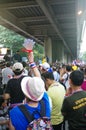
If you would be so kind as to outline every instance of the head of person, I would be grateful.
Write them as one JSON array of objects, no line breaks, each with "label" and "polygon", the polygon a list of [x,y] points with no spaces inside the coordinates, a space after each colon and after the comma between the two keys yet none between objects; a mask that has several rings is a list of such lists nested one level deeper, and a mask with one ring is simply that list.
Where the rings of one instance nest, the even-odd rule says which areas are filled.
[{"label": "head of person", "polygon": [[71,85],[75,87],[76,86],[77,87],[81,86],[84,80],[84,76],[83,72],[79,70],[77,70],[73,71],[70,75],[70,87]]},{"label": "head of person", "polygon": [[6,67],[10,67],[11,65],[10,61],[9,63],[8,61],[6,64]]},{"label": "head of person", "polygon": [[28,65],[27,64],[24,60],[22,63],[22,64],[24,68]]},{"label": "head of person", "polygon": [[46,72],[42,74],[43,79],[44,79],[45,83],[46,87],[45,85],[47,91],[49,87],[53,82],[54,78],[53,72]]},{"label": "head of person", "polygon": [[56,66],[52,66],[53,71],[57,71],[57,67]]},{"label": "head of person", "polygon": [[45,61],[42,65],[41,73],[42,72],[43,73],[48,72],[52,72],[53,71],[49,64],[46,62]]},{"label": "head of person", "polygon": [[18,62],[14,63],[14,64],[12,68],[13,71],[15,75],[21,75],[23,71],[23,67],[22,63]]},{"label": "head of person", "polygon": [[73,71],[72,70],[72,66],[71,65],[67,65],[66,67],[66,71],[69,72]]},{"label": "head of person", "polygon": [[26,99],[33,101],[36,101],[37,102],[41,100],[43,96],[45,91],[45,87],[44,82],[40,77],[24,77],[21,82],[21,87],[23,92],[26,97]]},{"label": "head of person", "polygon": [[45,61],[42,65],[42,72],[44,72],[48,71],[49,68],[50,70],[50,65],[46,62]]},{"label": "head of person", "polygon": [[63,63],[60,67],[60,71],[59,69],[60,73],[65,74],[66,72],[66,65],[64,64]]}]

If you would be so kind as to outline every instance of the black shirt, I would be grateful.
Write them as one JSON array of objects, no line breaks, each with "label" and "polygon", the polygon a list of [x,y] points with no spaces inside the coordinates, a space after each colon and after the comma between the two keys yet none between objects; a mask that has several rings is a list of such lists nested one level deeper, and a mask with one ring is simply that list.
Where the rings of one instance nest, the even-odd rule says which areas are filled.
[{"label": "black shirt", "polygon": [[25,97],[22,91],[21,86],[21,81],[24,76],[20,76],[22,77],[15,79],[17,78],[10,79],[8,82],[5,92],[6,93],[10,94],[11,99],[10,100],[11,105],[12,104],[17,103],[21,103],[24,99]]},{"label": "black shirt", "polygon": [[62,113],[66,114],[65,115],[64,117],[68,120],[69,128],[69,130],[86,130],[86,91],[78,91],[80,92],[76,92],[70,96],[65,98],[63,104],[62,109]]}]

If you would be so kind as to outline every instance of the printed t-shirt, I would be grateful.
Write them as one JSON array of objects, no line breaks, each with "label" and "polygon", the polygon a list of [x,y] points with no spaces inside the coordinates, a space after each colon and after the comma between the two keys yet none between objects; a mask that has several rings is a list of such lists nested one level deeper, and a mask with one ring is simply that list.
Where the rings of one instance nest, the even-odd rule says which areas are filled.
[{"label": "printed t-shirt", "polygon": [[69,125],[69,130],[75,129],[76,130],[85,130],[86,128],[86,115],[85,117],[86,113],[86,92],[84,91],[81,91],[73,93],[71,96],[65,98],[63,104],[62,109],[62,113],[65,113],[65,117],[68,121]]}]

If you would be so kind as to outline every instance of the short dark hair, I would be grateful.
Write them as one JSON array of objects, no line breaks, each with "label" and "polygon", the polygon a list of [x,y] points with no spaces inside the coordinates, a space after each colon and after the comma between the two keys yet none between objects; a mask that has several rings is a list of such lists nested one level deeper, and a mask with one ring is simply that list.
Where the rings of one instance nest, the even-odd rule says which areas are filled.
[{"label": "short dark hair", "polygon": [[22,74],[23,70],[19,71],[20,70],[17,70],[13,71],[16,76],[17,74],[17,76],[21,74]]},{"label": "short dark hair", "polygon": [[79,86],[83,83],[84,77],[84,76],[83,72],[79,70],[77,70],[73,71],[70,75],[70,78],[72,82],[75,86]]},{"label": "short dark hair", "polygon": [[23,67],[26,67],[27,65],[25,61],[22,62]]},{"label": "short dark hair", "polygon": [[43,76],[45,80],[48,79],[54,80],[54,77],[52,72],[44,72],[46,73],[42,73],[42,78]]},{"label": "short dark hair", "polygon": [[72,66],[71,65],[67,65],[66,68],[66,69],[68,72],[72,70]]},{"label": "short dark hair", "polygon": [[6,64],[7,67],[10,67],[11,65],[10,61],[9,63],[8,61]]}]

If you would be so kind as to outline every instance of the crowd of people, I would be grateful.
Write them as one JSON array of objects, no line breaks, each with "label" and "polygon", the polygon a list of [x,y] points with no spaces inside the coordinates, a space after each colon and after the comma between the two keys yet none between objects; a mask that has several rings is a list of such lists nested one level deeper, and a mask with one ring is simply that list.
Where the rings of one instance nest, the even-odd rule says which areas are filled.
[{"label": "crowd of people", "polygon": [[[51,65],[46,61],[41,64],[36,64],[34,60],[34,56],[33,52],[28,52],[28,57],[29,63],[27,64],[23,62],[19,61],[16,62],[12,65],[10,65],[8,61],[2,69],[1,67],[1,78],[2,83],[1,88],[3,89],[3,93],[1,94],[3,98],[3,101],[0,100],[1,101],[0,105],[1,104],[0,108],[6,108],[8,105],[9,111],[9,119],[4,122],[5,123],[1,122],[0,125],[2,126],[6,124],[8,126],[7,129],[12,130],[26,130],[31,121],[39,119],[42,116],[38,113],[43,113],[43,109],[45,109],[45,114],[43,114],[42,117],[46,117],[50,119],[52,127],[52,130],[86,130],[86,70],[85,66],[81,67],[81,66],[66,64],[68,65],[55,63]],[[30,115],[33,115],[33,120],[31,116],[30,121],[28,121],[26,117],[19,107],[22,105],[27,109],[28,113],[30,113]],[[47,130],[51,130],[48,126]],[[44,128],[40,130],[45,130],[47,129],[45,128]],[[28,66],[27,68],[25,67]]]}]

